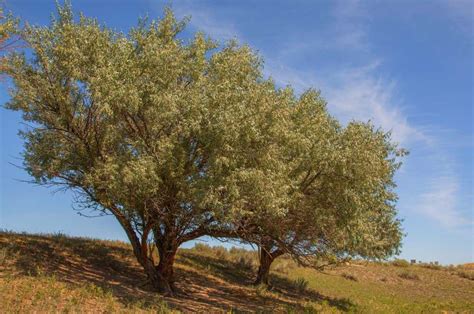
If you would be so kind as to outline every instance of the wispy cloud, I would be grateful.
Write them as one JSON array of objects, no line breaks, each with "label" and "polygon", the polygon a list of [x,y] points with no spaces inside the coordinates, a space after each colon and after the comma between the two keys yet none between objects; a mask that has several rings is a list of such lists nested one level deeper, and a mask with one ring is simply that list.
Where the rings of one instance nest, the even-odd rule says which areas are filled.
[{"label": "wispy cloud", "polygon": [[472,41],[473,30],[474,26],[474,2],[471,0],[453,0],[449,1],[440,1],[440,4],[445,7],[452,20],[459,30],[463,31],[470,35],[470,40]]},{"label": "wispy cloud", "polygon": [[266,72],[280,85],[292,85],[298,92],[313,87],[320,88],[328,103],[329,110],[343,122],[347,122],[354,119],[365,121],[371,120],[371,122],[387,131],[391,131],[393,139],[403,145],[407,145],[419,142],[431,143],[430,137],[421,130],[410,123],[408,118],[404,113],[402,104],[397,97],[396,84],[395,80],[386,80],[376,74],[381,63],[377,60],[363,66],[327,71],[318,76],[310,72],[298,71],[288,67],[281,63],[274,63],[269,59]]},{"label": "wispy cloud", "polygon": [[403,111],[403,108],[397,95],[397,83],[393,80],[385,80],[374,73],[378,70],[379,63],[372,63],[365,67],[360,67],[339,72],[334,79],[332,84],[327,85],[327,98],[337,116],[347,120],[351,119],[362,120],[370,119],[374,124],[382,127],[383,129],[392,131],[392,136],[394,140],[400,143],[405,144],[422,141],[428,142],[430,138],[415,126],[409,122],[408,118]]},{"label": "wispy cloud", "polygon": [[[265,56],[266,64],[266,73],[273,77],[280,85],[293,85],[298,92],[311,87],[320,89],[327,100],[330,111],[345,123],[353,119],[365,121],[370,120],[376,125],[387,131],[391,131],[393,139],[401,144],[406,145],[421,141],[430,142],[429,136],[410,122],[403,109],[403,104],[397,94],[397,84],[395,80],[385,78],[380,74],[383,63],[381,58],[372,54],[370,50],[370,43],[367,33],[367,23],[370,18],[370,14],[360,1],[337,1],[331,12],[331,22],[321,35],[322,40],[317,38],[311,42],[299,43],[296,35],[294,42],[288,40],[285,48],[274,57]],[[322,67],[315,71],[311,69],[296,69],[288,66],[288,61],[296,58],[306,51],[316,51],[320,49],[324,49],[349,56],[345,59],[357,59],[356,64],[336,64],[326,68]]]},{"label": "wispy cloud", "polygon": [[369,48],[369,43],[366,30],[366,23],[369,18],[369,14],[368,13],[359,0],[350,0],[348,1],[336,1],[332,12],[333,22],[328,29],[333,40],[329,41],[332,46],[343,49],[361,49],[365,50]]},{"label": "wispy cloud", "polygon": [[460,227],[472,224],[472,221],[466,218],[458,210],[458,202],[459,186],[458,182],[453,174],[432,178],[427,187],[427,191],[420,196],[420,203],[418,207],[419,211],[435,220],[442,225],[449,228]]},{"label": "wispy cloud", "polygon": [[201,31],[210,36],[215,40],[224,41],[237,38],[243,41],[243,37],[235,26],[231,21],[220,19],[212,13],[212,11],[196,2],[190,1],[182,1],[173,5],[174,11],[178,18],[191,17],[190,25],[199,31]]}]

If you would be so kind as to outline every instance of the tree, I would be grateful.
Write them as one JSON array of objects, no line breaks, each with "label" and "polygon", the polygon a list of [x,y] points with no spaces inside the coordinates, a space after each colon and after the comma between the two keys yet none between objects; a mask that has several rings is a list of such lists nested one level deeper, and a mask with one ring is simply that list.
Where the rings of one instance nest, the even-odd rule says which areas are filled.
[{"label": "tree", "polygon": [[252,219],[242,216],[234,224],[226,225],[222,233],[239,234],[240,238],[258,245],[260,262],[255,284],[269,284],[269,270],[274,259],[284,254],[289,254],[302,265],[314,265],[314,257],[320,261],[335,262],[354,256],[381,259],[399,252],[402,235],[400,222],[396,217],[395,205],[397,198],[394,188],[393,176],[402,163],[397,160],[407,152],[391,142],[390,134],[374,128],[370,123],[352,122],[342,128],[337,121],[328,114],[325,101],[321,97],[319,92],[311,90],[304,93],[298,98],[294,97],[292,91],[287,89],[286,103],[290,110],[288,115],[290,122],[284,136],[280,137],[282,149],[279,156],[287,166],[290,186],[286,199],[286,213],[282,217],[254,215]]},{"label": "tree", "polygon": [[[278,98],[279,94],[272,83],[261,76],[261,60],[246,46],[241,47],[232,42],[219,51],[212,51],[217,45],[199,33],[188,44],[178,38],[186,23],[177,21],[169,9],[160,22],[142,22],[127,35],[115,32],[84,16],[75,22],[70,4],[58,8],[58,14],[48,27],[27,26],[21,33],[34,55],[32,60],[22,54],[10,55],[6,72],[13,80],[15,88],[7,108],[23,112],[23,119],[31,125],[20,133],[25,140],[24,165],[37,184],[57,187],[75,191],[79,207],[114,215],[128,236],[135,255],[154,287],[162,292],[172,294],[174,290],[173,263],[178,247],[183,243],[205,235],[218,223],[224,223],[252,204],[258,204],[258,208],[272,209],[272,215],[282,215],[280,195],[285,195],[285,165],[274,157],[280,148],[272,143],[280,125]],[[158,263],[153,257],[153,248],[159,253]]]}]

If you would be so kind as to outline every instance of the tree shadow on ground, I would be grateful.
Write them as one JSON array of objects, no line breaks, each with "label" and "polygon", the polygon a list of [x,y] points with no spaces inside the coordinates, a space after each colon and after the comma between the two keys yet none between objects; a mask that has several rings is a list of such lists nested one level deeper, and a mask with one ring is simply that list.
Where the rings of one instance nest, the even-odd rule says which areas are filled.
[{"label": "tree shadow on ground", "polygon": [[[41,275],[55,276],[59,280],[73,285],[94,284],[113,294],[125,306],[138,303],[145,305],[155,302],[158,294],[146,285],[146,277],[133,256],[130,246],[124,243],[60,236],[28,235],[16,235],[7,237],[0,233],[0,248],[6,248],[13,257],[15,271],[22,275],[34,276]],[[295,292],[290,281],[283,277],[273,276],[274,293],[259,295],[252,284],[255,269],[243,267],[236,262],[196,254],[182,249],[178,255],[176,269],[176,283],[178,296],[164,298],[171,307],[187,312],[192,311],[202,312],[231,310],[236,311],[269,312],[284,308],[291,308],[298,312],[305,311],[301,301],[326,302],[342,311],[348,310],[352,305],[348,300],[332,299],[310,290],[301,295]]]},{"label": "tree shadow on ground", "polygon": [[[202,268],[206,268],[211,270],[213,274],[218,276],[227,282],[237,285],[243,285],[252,286],[255,274],[255,270],[251,269],[241,269],[236,262],[186,252],[181,254],[181,263],[193,267],[197,265]],[[348,311],[356,306],[350,300],[343,298],[332,298],[323,295],[312,289],[306,289],[301,292],[297,291],[293,282],[285,277],[274,274],[271,274],[271,280],[272,285],[270,290],[278,293],[289,299],[300,301],[310,301],[320,303],[324,301],[342,311]]]},{"label": "tree shadow on ground", "polygon": [[[16,272],[21,275],[36,276],[41,275],[54,276],[59,280],[71,284],[91,283],[111,292],[120,299],[129,299],[130,294],[140,296],[146,292],[141,293],[137,288],[145,282],[146,278],[131,255],[131,249],[126,246],[116,246],[96,240],[77,238],[70,238],[61,236],[27,235],[16,235],[15,240],[8,243],[0,241],[0,245],[8,249],[9,254],[14,255],[14,267]],[[135,296],[132,301],[137,301]]]}]

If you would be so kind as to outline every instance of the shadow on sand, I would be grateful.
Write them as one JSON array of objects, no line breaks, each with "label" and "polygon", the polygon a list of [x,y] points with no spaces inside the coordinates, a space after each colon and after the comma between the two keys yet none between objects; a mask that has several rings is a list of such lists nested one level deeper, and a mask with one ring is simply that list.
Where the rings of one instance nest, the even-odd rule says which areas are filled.
[{"label": "shadow on sand", "polygon": [[[107,242],[82,238],[70,238],[65,236],[21,235],[9,236],[9,241],[0,232],[0,247],[8,247],[8,251],[16,255],[15,266],[17,271],[24,275],[36,276],[40,274],[56,276],[58,280],[75,285],[91,283],[109,291],[125,305],[136,303],[146,304],[156,300],[156,293],[146,286],[146,278],[136,261],[128,245],[117,242]],[[297,312],[305,311],[303,304],[308,301],[319,303],[325,302],[341,311],[347,311],[355,306],[347,299],[335,299],[324,296],[313,290],[308,289],[303,293],[298,293],[291,281],[278,275],[272,275],[273,286],[269,294],[259,294],[253,285],[254,269],[243,268],[236,263],[229,261],[197,254],[187,250],[181,250],[178,256],[176,268],[176,285],[178,292],[177,297],[165,298],[170,306],[179,310],[204,312],[224,310],[262,312],[271,312],[275,309],[287,308]]]}]

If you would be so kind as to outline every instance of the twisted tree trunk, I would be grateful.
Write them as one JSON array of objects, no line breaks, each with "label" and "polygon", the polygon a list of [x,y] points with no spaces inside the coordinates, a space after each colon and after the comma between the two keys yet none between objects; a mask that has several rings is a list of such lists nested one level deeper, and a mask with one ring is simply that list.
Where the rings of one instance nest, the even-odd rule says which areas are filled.
[{"label": "twisted tree trunk", "polygon": [[272,256],[267,250],[260,248],[260,256],[259,261],[260,263],[255,282],[256,286],[260,284],[269,285],[269,274],[271,263],[273,262],[273,258]]},{"label": "twisted tree trunk", "polygon": [[154,285],[158,290],[158,291],[167,295],[174,295],[176,291],[175,292],[174,279],[174,264],[175,258],[177,251],[177,247],[173,247],[166,250],[159,250],[160,259],[158,264],[155,269],[158,275],[159,279]]},{"label": "twisted tree trunk", "polygon": [[137,236],[129,221],[122,216],[119,210],[113,208],[112,211],[124,229],[129,239],[133,249],[134,254],[147,276],[151,286],[159,292],[168,295],[174,295],[175,291],[173,281],[173,277],[174,273],[173,268],[176,253],[177,253],[178,246],[175,242],[170,240],[155,243],[159,253],[159,263],[156,267],[150,252],[148,252],[146,241],[151,228],[146,228],[143,233],[141,241]]},{"label": "twisted tree trunk", "polygon": [[283,255],[284,251],[277,249],[272,251],[271,246],[260,246],[259,251],[259,262],[260,262],[255,283],[257,285],[261,284],[268,285],[270,284],[269,279],[270,268],[272,263],[277,257]]}]

